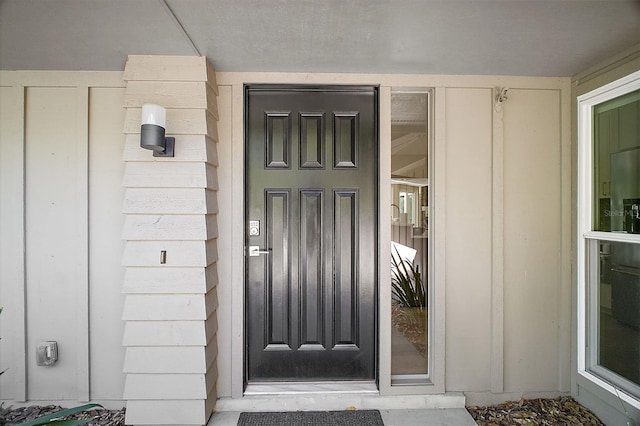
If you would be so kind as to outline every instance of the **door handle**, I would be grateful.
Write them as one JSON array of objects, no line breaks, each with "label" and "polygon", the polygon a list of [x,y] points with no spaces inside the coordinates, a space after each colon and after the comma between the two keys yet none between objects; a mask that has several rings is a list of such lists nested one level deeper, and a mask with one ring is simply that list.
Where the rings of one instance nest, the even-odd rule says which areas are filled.
[{"label": "door handle", "polygon": [[253,257],[258,256],[262,254],[270,254],[270,250],[262,250],[258,247],[260,246],[249,246],[249,250],[248,250],[250,258],[251,257]]}]

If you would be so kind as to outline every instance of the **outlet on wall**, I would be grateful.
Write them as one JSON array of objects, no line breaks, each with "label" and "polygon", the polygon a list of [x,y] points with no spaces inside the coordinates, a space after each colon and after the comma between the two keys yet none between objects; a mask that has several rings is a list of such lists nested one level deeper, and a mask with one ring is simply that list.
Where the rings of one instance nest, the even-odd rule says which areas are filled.
[{"label": "outlet on wall", "polygon": [[48,342],[43,342],[37,345],[36,350],[36,361],[38,366],[52,366],[58,359],[58,347],[56,341],[46,341]]}]

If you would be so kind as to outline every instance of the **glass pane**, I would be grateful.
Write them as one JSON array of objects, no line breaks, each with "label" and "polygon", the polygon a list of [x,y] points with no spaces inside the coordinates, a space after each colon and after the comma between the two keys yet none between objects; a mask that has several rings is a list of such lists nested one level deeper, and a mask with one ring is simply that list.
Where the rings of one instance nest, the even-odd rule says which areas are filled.
[{"label": "glass pane", "polygon": [[391,372],[395,381],[399,375],[424,382],[428,371],[428,262],[428,176],[427,93],[399,93],[392,93],[391,122],[391,192],[392,284],[392,359]]},{"label": "glass pane", "polygon": [[602,367],[640,386],[640,244],[598,241],[599,253],[599,264],[597,268],[597,292],[594,296],[597,300],[597,357],[592,364]]},{"label": "glass pane", "polygon": [[593,157],[594,161],[594,218],[593,229],[597,231],[614,232],[640,233],[640,90],[638,90],[595,106],[593,119],[594,143]]}]

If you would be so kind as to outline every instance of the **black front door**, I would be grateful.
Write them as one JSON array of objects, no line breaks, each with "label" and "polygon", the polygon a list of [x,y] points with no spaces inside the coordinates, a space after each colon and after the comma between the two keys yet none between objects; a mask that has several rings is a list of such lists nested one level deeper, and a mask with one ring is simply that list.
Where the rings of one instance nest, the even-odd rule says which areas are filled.
[{"label": "black front door", "polygon": [[247,249],[245,282],[246,312],[246,380],[252,382],[374,380],[376,371],[377,229],[377,141],[378,92],[376,87],[348,86],[321,87],[250,85],[245,87],[246,199],[246,243]]}]

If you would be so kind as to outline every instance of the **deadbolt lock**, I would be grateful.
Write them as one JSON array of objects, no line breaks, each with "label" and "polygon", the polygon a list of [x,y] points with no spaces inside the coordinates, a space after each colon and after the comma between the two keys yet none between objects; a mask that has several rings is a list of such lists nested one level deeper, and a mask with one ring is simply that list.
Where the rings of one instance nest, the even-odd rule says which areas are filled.
[{"label": "deadbolt lock", "polygon": [[249,223],[249,236],[259,236],[260,234],[260,221],[258,220],[250,220]]}]

